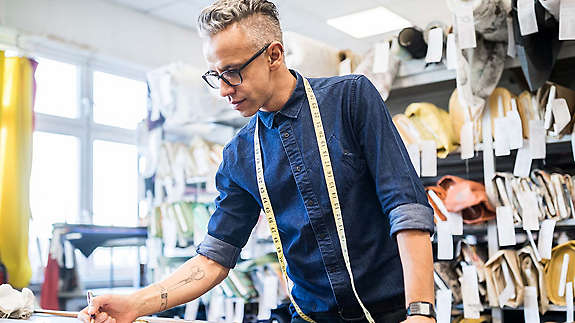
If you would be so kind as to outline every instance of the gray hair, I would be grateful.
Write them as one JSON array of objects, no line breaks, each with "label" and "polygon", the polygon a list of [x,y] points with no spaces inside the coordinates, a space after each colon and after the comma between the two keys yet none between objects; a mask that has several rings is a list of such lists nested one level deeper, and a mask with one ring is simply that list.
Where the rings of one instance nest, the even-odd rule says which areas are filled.
[{"label": "gray hair", "polygon": [[203,9],[198,18],[198,31],[201,37],[210,37],[225,29],[229,26],[237,22],[241,22],[249,31],[248,37],[252,39],[254,47],[262,47],[273,41],[277,41],[282,42],[282,33],[279,20],[279,14],[276,6],[272,2],[264,0],[218,0],[209,6]]}]

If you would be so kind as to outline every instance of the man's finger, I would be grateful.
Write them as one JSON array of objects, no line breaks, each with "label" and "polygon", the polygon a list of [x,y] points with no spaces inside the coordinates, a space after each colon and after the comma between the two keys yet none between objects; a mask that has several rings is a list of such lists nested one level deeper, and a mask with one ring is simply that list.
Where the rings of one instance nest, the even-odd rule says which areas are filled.
[{"label": "man's finger", "polygon": [[106,321],[109,317],[109,316],[106,312],[102,312],[98,314],[97,315],[95,321],[97,323],[102,323]]},{"label": "man's finger", "polygon": [[82,321],[87,323],[89,320],[90,316],[85,312],[87,310],[85,309],[78,313],[78,314],[77,318]]}]

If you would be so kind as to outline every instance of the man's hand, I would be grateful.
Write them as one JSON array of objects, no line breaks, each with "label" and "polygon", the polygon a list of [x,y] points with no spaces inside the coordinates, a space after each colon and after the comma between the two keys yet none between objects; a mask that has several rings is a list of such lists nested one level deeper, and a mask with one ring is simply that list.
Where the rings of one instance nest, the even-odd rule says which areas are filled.
[{"label": "man's hand", "polygon": [[84,308],[78,315],[79,320],[85,323],[90,323],[91,315],[96,314],[95,323],[131,323],[138,317],[135,304],[133,301],[133,297],[126,295],[101,295],[103,296],[98,296],[93,299],[93,306]]},{"label": "man's hand", "polygon": [[410,316],[405,320],[401,323],[436,323],[436,321],[435,319],[419,315],[413,315],[415,316]]}]

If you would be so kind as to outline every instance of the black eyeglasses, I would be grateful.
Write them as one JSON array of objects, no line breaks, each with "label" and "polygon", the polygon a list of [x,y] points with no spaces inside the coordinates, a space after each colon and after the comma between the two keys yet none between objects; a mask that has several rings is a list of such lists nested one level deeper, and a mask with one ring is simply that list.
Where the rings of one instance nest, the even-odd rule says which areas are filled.
[{"label": "black eyeglasses", "polygon": [[243,79],[240,72],[254,60],[264,52],[272,43],[268,43],[255,54],[245,63],[241,67],[234,69],[227,70],[219,74],[215,71],[209,71],[205,73],[202,77],[210,87],[216,89],[220,89],[220,79],[230,86],[233,87],[237,86],[241,84]]}]

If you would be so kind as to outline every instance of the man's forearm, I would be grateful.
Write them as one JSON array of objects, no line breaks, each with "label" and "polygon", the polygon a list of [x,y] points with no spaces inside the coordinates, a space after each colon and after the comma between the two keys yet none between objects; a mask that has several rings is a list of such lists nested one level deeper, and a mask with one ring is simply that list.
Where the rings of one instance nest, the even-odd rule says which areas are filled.
[{"label": "man's forearm", "polygon": [[221,282],[227,276],[229,269],[201,255],[199,255],[186,262],[167,278],[138,291],[133,294],[139,316],[149,315],[190,301],[199,297]]},{"label": "man's forearm", "polygon": [[434,303],[433,257],[429,233],[417,230],[407,230],[397,233],[397,241],[403,269],[406,301],[406,307],[409,303],[420,301],[425,302]]}]

